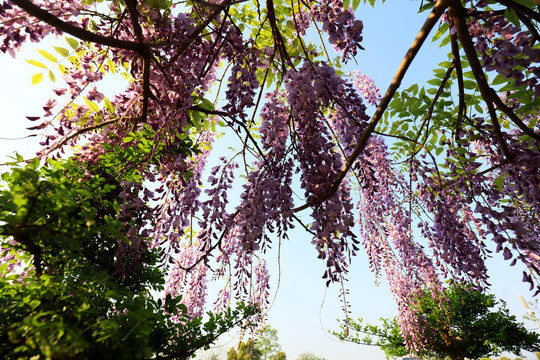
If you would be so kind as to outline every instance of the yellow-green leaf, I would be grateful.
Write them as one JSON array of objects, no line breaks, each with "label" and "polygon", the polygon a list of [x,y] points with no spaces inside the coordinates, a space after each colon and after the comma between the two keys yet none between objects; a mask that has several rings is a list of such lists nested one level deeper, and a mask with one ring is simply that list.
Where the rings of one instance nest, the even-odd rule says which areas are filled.
[{"label": "yellow-green leaf", "polygon": [[113,113],[115,112],[115,109],[112,103],[105,97],[104,100],[104,104],[108,112]]},{"label": "yellow-green leaf", "polygon": [[109,59],[107,62],[107,64],[109,68],[110,71],[114,74],[116,73],[116,69],[115,64],[112,60]]},{"label": "yellow-green leaf", "polygon": [[34,75],[33,75],[31,79],[32,84],[36,84],[40,83],[43,79],[43,75],[42,73],[38,73]]},{"label": "yellow-green leaf", "polygon": [[56,63],[57,61],[56,57],[55,57],[51,54],[43,50],[39,50],[38,48],[38,52],[44,57],[48,60]]},{"label": "yellow-green leaf", "polygon": [[54,46],[55,51],[62,56],[65,57],[69,56],[70,51],[62,47],[58,47]]},{"label": "yellow-green leaf", "polygon": [[91,111],[95,112],[99,112],[99,106],[94,102],[90,100],[88,100],[85,96],[84,99],[85,102],[88,106]]},{"label": "yellow-green leaf", "polygon": [[40,62],[33,60],[25,60],[32,65],[42,68],[47,68],[47,66]]},{"label": "yellow-green leaf", "polygon": [[50,69],[48,75],[49,75],[49,79],[53,82],[55,82],[55,78],[54,74]]},{"label": "yellow-green leaf", "polygon": [[72,38],[66,37],[65,39],[69,46],[73,48],[73,49],[77,49],[79,45],[78,41]]}]

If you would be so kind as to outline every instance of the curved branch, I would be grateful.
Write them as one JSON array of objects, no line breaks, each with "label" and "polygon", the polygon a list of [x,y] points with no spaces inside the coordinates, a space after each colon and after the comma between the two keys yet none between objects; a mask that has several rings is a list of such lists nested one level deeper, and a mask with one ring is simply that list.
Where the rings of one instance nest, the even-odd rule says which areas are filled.
[{"label": "curved branch", "polygon": [[458,83],[459,101],[458,116],[455,131],[455,137],[458,138],[460,133],[462,119],[465,115],[465,101],[464,97],[465,93],[464,85],[463,70],[461,66],[458,41],[457,40],[457,36],[455,33],[451,35],[451,43],[453,63],[456,68],[456,72]]},{"label": "curved branch", "polygon": [[507,159],[512,159],[513,155],[509,151],[502,134],[494,106],[495,105],[514,121],[515,124],[527,134],[536,139],[540,139],[540,137],[530,129],[506,106],[495,92],[489,85],[486,78],[481,64],[479,60],[472,40],[469,33],[465,18],[466,17],[465,10],[462,5],[460,0],[452,0],[449,6],[451,20],[456,28],[457,34],[464,50],[481,93],[482,97],[486,103],[495,131],[499,143],[502,151]]},{"label": "curved branch", "polygon": [[100,35],[70,24],[58,18],[47,11],[35,5],[30,0],[11,0],[11,2],[21,8],[30,15],[35,17],[40,20],[63,32],[67,33],[82,40],[111,47],[134,51],[138,53],[143,57],[147,50],[147,47],[143,44],[137,42],[121,40],[112,37],[108,37]]},{"label": "curved branch", "polygon": [[[498,0],[496,1],[503,5],[525,15],[529,16],[535,20],[540,22],[540,13],[537,12],[527,7],[512,0]],[[540,6],[540,0],[531,0],[534,2],[538,5]]]}]

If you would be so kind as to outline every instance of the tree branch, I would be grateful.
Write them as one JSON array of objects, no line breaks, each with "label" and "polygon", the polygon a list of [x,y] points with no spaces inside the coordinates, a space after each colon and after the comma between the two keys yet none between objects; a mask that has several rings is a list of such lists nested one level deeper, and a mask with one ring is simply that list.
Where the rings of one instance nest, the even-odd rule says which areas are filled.
[{"label": "tree branch", "polygon": [[[529,16],[535,20],[540,22],[540,13],[537,12],[531,9],[512,0],[498,0],[496,1],[503,5],[525,15]],[[531,0],[534,2],[538,5],[540,6],[540,0]]]},{"label": "tree branch", "polygon": [[[458,37],[462,45],[479,88],[482,96],[487,105],[494,128],[497,139],[501,147],[503,153],[507,159],[512,159],[513,155],[511,154],[503,137],[496,113],[493,104],[494,100],[492,96],[493,91],[489,86],[482,67],[478,59],[475,48],[469,33],[465,17],[465,11],[461,3],[461,0],[451,0],[449,7],[449,15],[452,22],[456,29]],[[498,98],[498,97],[495,93],[495,97]]]},{"label": "tree branch", "polygon": [[88,41],[94,43],[137,52],[143,57],[146,50],[146,46],[140,43],[131,41],[120,40],[113,37],[107,37],[91,32],[87,30],[70,24],[61,20],[47,11],[35,5],[28,0],[9,0],[14,4],[21,8],[29,14],[61,31],[76,37],[84,41]]},{"label": "tree branch", "polygon": [[455,33],[451,35],[451,42],[452,54],[453,62],[456,68],[456,72],[458,83],[459,100],[458,115],[455,131],[455,137],[459,138],[460,131],[462,118],[464,117],[465,113],[465,101],[464,96],[465,92],[464,87],[463,71],[461,65],[459,50],[459,47],[457,39],[457,35]]}]

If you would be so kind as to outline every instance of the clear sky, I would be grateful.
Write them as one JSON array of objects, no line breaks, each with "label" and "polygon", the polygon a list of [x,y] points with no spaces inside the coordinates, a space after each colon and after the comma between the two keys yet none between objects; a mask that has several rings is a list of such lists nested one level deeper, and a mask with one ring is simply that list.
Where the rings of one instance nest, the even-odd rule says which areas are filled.
[{"label": "clear sky", "polygon": [[[328,330],[338,330],[336,319],[343,318],[336,285],[326,288],[322,277],[325,262],[317,260],[317,252],[311,244],[311,236],[298,228],[290,233],[290,240],[282,243],[278,259],[277,242],[273,252],[268,253],[275,302],[268,313],[268,323],[278,330],[279,339],[289,359],[295,359],[300,352],[311,352],[329,360],[384,359],[384,353],[376,348],[341,343],[328,334]],[[370,75],[384,93],[401,60],[421,26],[427,14],[416,14],[421,1],[403,0],[390,0],[381,5],[379,1],[374,9],[361,3],[356,16],[364,22],[364,49],[357,57],[358,63],[350,62],[349,70],[357,69]],[[32,86],[29,79],[39,69],[23,61],[29,59],[39,59],[40,55],[28,45],[28,50],[22,53],[14,60],[7,55],[0,55],[0,107],[2,111],[0,118],[0,162],[6,161],[5,155],[16,150],[26,156],[32,156],[39,147],[35,138],[18,141],[5,139],[25,136],[24,128],[33,124],[25,120],[25,115],[41,115],[41,107],[49,97],[50,83],[46,78],[42,84]],[[377,286],[374,276],[368,269],[366,258],[360,250],[350,270],[348,287],[350,291],[349,301],[352,306],[352,317],[363,317],[368,323],[376,323],[380,317],[394,317],[396,307],[383,277]],[[506,300],[512,313],[520,320],[525,312],[517,297],[521,293],[528,301],[532,295],[521,281],[521,269],[508,267],[499,254],[495,254],[495,259],[490,261],[492,292],[499,298]],[[402,89],[414,83],[421,83],[431,77],[431,70],[440,62],[446,60],[447,50],[440,51],[437,44],[432,44],[428,41],[404,79]],[[225,353],[228,348],[237,344],[237,331],[222,337],[222,347],[216,347],[214,351]],[[219,145],[222,149],[235,144],[225,142]],[[43,45],[38,47],[48,51],[51,46]],[[216,292],[216,287],[210,287],[209,292]],[[533,328],[534,324],[527,324],[527,328]]]}]

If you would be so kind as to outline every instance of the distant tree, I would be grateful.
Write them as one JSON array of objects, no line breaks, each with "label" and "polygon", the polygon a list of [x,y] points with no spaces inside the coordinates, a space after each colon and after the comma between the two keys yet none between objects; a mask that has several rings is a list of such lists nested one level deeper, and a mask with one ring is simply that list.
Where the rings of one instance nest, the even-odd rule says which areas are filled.
[{"label": "distant tree", "polygon": [[[476,359],[491,355],[497,355],[504,351],[520,355],[522,350],[535,351],[540,351],[540,335],[526,330],[521,323],[516,322],[515,316],[510,315],[503,302],[496,301],[494,295],[490,295],[466,286],[452,286],[444,294],[445,300],[427,291],[417,298],[414,306],[419,312],[423,322],[421,326],[425,331],[422,335],[426,340],[426,347],[422,349],[417,349],[418,355],[424,357],[444,358],[448,356],[451,360]],[[357,322],[351,320],[342,325],[343,332],[334,334],[341,339],[361,344],[380,345],[388,356],[406,356],[405,339],[401,336],[397,321],[384,321],[381,327],[361,324],[361,320]],[[499,304],[496,311],[489,310]],[[350,334],[351,329],[356,335]],[[373,340],[373,336],[378,339]]]},{"label": "distant tree", "polygon": [[287,359],[286,355],[283,351],[279,351],[274,358],[276,360],[285,360]]},{"label": "distant tree", "polygon": [[326,360],[325,358],[321,357],[319,357],[310,352],[307,352],[300,354],[298,360]]},{"label": "distant tree", "polygon": [[227,360],[262,360],[262,352],[255,345],[254,341],[251,339],[245,342],[241,342],[237,348],[231,347],[227,353]]},{"label": "distant tree", "polygon": [[257,338],[255,343],[255,347],[261,351],[263,360],[277,359],[277,353],[281,350],[281,346],[278,341],[277,330],[268,325],[266,325],[262,330],[261,335]]}]

